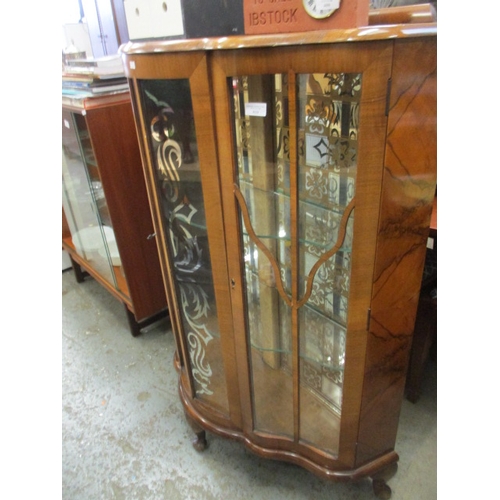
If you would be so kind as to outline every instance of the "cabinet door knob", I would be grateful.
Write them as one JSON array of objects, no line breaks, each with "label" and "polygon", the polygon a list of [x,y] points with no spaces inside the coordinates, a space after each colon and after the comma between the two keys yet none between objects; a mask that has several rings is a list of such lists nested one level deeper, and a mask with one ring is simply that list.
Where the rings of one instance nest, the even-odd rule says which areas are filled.
[{"label": "cabinet door knob", "polygon": [[230,283],[231,281],[231,286],[234,290],[235,287],[235,283],[236,284],[234,279],[231,278]]},{"label": "cabinet door knob", "polygon": [[149,234],[147,237],[147,240],[149,240],[155,237],[156,235],[156,233],[151,233],[153,234]]}]

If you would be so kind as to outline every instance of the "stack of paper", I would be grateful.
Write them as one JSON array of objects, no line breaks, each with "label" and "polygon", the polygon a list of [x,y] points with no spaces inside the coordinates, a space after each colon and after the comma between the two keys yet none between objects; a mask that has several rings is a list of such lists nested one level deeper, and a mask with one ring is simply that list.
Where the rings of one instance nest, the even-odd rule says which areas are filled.
[{"label": "stack of paper", "polygon": [[128,91],[129,89],[128,83],[125,75],[122,61],[120,55],[113,55],[99,58],[79,59],[68,60],[63,72],[62,79],[62,89],[63,95],[73,95],[86,96],[101,95],[105,93],[110,93]]}]

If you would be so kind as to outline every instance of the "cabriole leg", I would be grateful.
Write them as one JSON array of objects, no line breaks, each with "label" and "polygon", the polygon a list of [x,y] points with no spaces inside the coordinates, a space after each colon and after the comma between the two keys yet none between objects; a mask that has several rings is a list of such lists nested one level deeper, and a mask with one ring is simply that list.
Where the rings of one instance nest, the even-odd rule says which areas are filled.
[{"label": "cabriole leg", "polygon": [[396,462],[394,462],[386,468],[372,476],[372,483],[373,491],[376,497],[385,500],[389,500],[391,497],[392,491],[387,482],[390,478],[394,476],[397,471],[398,466]]},{"label": "cabriole leg", "polygon": [[206,434],[205,430],[198,425],[187,413],[185,413],[186,419],[195,434],[196,438],[191,442],[195,450],[200,452],[205,450],[208,446],[208,443],[206,439]]}]

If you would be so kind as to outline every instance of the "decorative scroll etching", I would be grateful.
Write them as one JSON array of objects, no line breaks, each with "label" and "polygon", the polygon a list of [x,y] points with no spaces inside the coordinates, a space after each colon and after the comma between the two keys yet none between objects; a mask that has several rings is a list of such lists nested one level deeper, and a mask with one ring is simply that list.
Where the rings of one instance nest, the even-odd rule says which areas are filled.
[{"label": "decorative scroll etching", "polygon": [[310,390],[327,405],[340,412],[342,399],[342,388],[344,377],[345,345],[346,331],[344,327],[308,306],[304,306],[300,311],[301,345],[301,360],[302,380]]},{"label": "decorative scroll etching", "polygon": [[214,319],[216,312],[205,223],[204,206],[196,154],[196,144],[190,129],[193,120],[191,103],[187,81],[180,80],[171,82],[143,82],[150,122],[151,145],[153,149],[161,204],[169,240],[169,247],[181,308],[181,314],[191,362],[191,370],[197,396],[214,394],[212,389],[213,371],[208,353],[211,343],[218,335],[218,324]]},{"label": "decorative scroll etching", "polygon": [[180,286],[181,300],[181,305],[190,328],[187,332],[187,338],[190,349],[190,353],[192,365],[192,373],[193,377],[197,383],[197,392],[201,394],[211,394],[213,393],[209,388],[212,372],[210,365],[206,359],[205,352],[207,344],[213,339],[213,335],[209,331],[205,323],[210,307],[209,308],[208,298],[202,287],[195,284],[184,284]]}]

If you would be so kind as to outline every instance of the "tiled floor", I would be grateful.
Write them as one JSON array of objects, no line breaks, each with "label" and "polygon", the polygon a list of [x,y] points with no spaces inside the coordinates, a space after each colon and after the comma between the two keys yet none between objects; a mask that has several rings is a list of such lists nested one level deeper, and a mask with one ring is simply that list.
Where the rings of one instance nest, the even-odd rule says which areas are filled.
[{"label": "tiled floor", "polygon": [[[202,453],[196,452],[191,445],[193,434],[186,422],[177,391],[177,377],[173,364],[175,346],[168,322],[157,323],[134,339],[129,332],[123,306],[91,278],[78,285],[71,270],[62,275],[62,303],[63,307],[62,352],[62,499],[69,500],[119,499],[162,500],[219,500],[268,499],[272,500],[375,499],[370,482],[365,480],[355,484],[329,483],[296,466],[263,459],[254,455],[240,444],[207,433],[210,447]],[[437,410],[436,365],[432,362],[427,366],[422,398],[415,405],[404,400],[400,421],[396,450],[400,457],[398,472],[389,482],[394,500],[432,500],[437,498]]]}]

